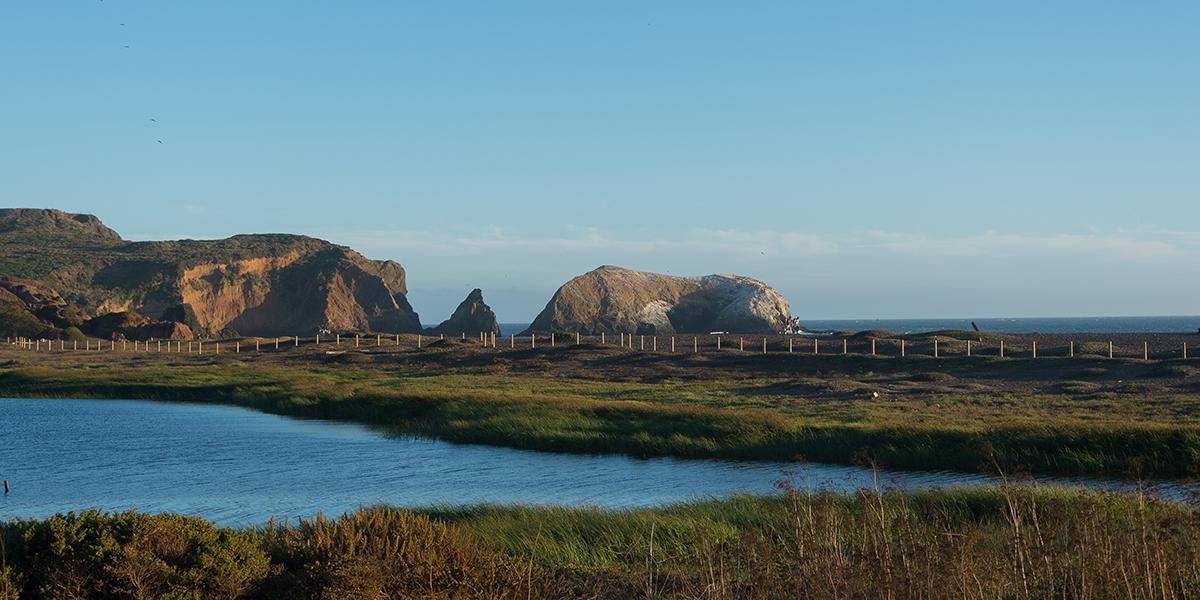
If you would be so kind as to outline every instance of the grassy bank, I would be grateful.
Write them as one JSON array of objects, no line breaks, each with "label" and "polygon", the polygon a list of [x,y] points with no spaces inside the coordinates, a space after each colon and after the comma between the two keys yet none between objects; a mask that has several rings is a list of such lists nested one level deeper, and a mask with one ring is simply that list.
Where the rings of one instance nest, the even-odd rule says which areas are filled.
[{"label": "grassy bank", "polygon": [[[17,365],[0,368],[0,395],[33,397],[118,398],[231,403],[285,415],[354,421],[447,440],[551,451],[710,458],[807,460],[844,463],[867,458],[887,467],[975,471],[986,465],[1041,473],[1130,474],[1153,477],[1175,477],[1193,474],[1200,465],[1200,425],[1194,421],[1200,405],[1194,395],[1174,393],[1144,398],[1077,395],[945,388],[945,371],[923,373],[940,392],[841,397],[829,392],[795,392],[792,388],[816,385],[789,375],[722,376],[722,370],[704,377],[615,380],[522,373],[470,366],[435,370],[404,363],[387,365],[241,362],[158,364],[152,361],[113,365],[102,361],[88,364]],[[825,386],[871,386],[830,373],[819,380]],[[920,374],[903,374],[903,384],[921,380]]]},{"label": "grassy bank", "polygon": [[277,598],[491,597],[496,598],[1021,598],[1190,598],[1200,589],[1200,517],[1195,507],[1137,497],[1050,489],[991,488],[906,494],[865,492],[855,495],[811,495],[796,489],[775,497],[745,497],[634,511],[484,506],[419,512],[376,508],[335,519],[324,518],[245,531],[221,529],[199,519],[170,515],[88,513],[1,524],[0,598]]}]

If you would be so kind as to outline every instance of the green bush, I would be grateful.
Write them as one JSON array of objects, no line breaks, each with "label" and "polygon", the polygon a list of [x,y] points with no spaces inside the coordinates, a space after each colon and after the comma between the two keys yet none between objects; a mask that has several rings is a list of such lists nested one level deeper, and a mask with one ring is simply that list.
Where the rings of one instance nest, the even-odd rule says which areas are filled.
[{"label": "green bush", "polygon": [[206,520],[176,515],[147,515],[133,511],[112,515],[93,510],[75,514],[59,515],[37,522],[19,521],[8,525],[10,564],[25,576],[20,597],[25,598],[199,598],[232,599],[241,597],[267,575],[268,557],[260,550],[253,533],[217,528]]}]

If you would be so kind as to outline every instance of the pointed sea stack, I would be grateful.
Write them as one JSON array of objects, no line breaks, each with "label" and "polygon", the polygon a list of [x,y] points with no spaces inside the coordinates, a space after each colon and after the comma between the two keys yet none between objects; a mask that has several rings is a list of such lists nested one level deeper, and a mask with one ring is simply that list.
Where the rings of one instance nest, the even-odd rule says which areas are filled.
[{"label": "pointed sea stack", "polygon": [[456,309],[450,318],[435,327],[426,329],[427,333],[456,336],[464,333],[468,335],[476,335],[481,332],[490,333],[499,333],[500,328],[494,311],[484,302],[481,290],[477,288],[471,291],[466,298]]}]

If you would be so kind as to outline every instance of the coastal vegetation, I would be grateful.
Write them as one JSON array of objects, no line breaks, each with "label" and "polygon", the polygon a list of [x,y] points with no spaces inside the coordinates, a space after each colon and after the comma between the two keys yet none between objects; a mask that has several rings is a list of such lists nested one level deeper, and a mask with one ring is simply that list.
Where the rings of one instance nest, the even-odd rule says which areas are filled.
[{"label": "coastal vegetation", "polygon": [[339,517],[272,523],[248,530],[219,528],[192,516],[88,512],[35,520],[0,523],[0,598],[387,598],[391,597],[592,598],[1051,598],[1192,598],[1200,587],[1200,515],[1194,505],[1160,501],[1144,496],[1013,486],[906,493],[869,489],[850,496],[808,492],[800,475],[776,497],[745,496],[649,509],[610,511],[588,508],[479,506],[434,508],[415,511],[376,507]]},{"label": "coastal vegetation", "polygon": [[1127,475],[1141,477],[1188,477],[1200,468],[1200,395],[1195,388],[1195,367],[1181,361],[1066,360],[1010,361],[985,358],[899,361],[858,356],[757,356],[733,352],[708,355],[633,354],[613,347],[585,346],[500,353],[472,347],[469,342],[442,340],[418,350],[290,348],[277,353],[205,355],[106,352],[33,354],[7,350],[0,363],[0,394],[25,397],[118,398],[230,403],[291,416],[355,421],[406,434],[547,451],[711,458],[871,462],[891,468],[977,470],[982,468],[1039,473]]}]

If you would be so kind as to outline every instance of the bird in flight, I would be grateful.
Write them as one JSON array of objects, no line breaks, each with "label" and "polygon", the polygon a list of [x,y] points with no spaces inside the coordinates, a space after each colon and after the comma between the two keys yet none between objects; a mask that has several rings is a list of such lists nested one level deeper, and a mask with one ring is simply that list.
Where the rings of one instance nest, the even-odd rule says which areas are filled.
[{"label": "bird in flight", "polygon": [[161,140],[157,140],[158,145],[159,144],[163,144],[163,141]]},{"label": "bird in flight", "polygon": [[154,118],[153,118],[148,119],[152,122],[157,123],[157,120]]}]

